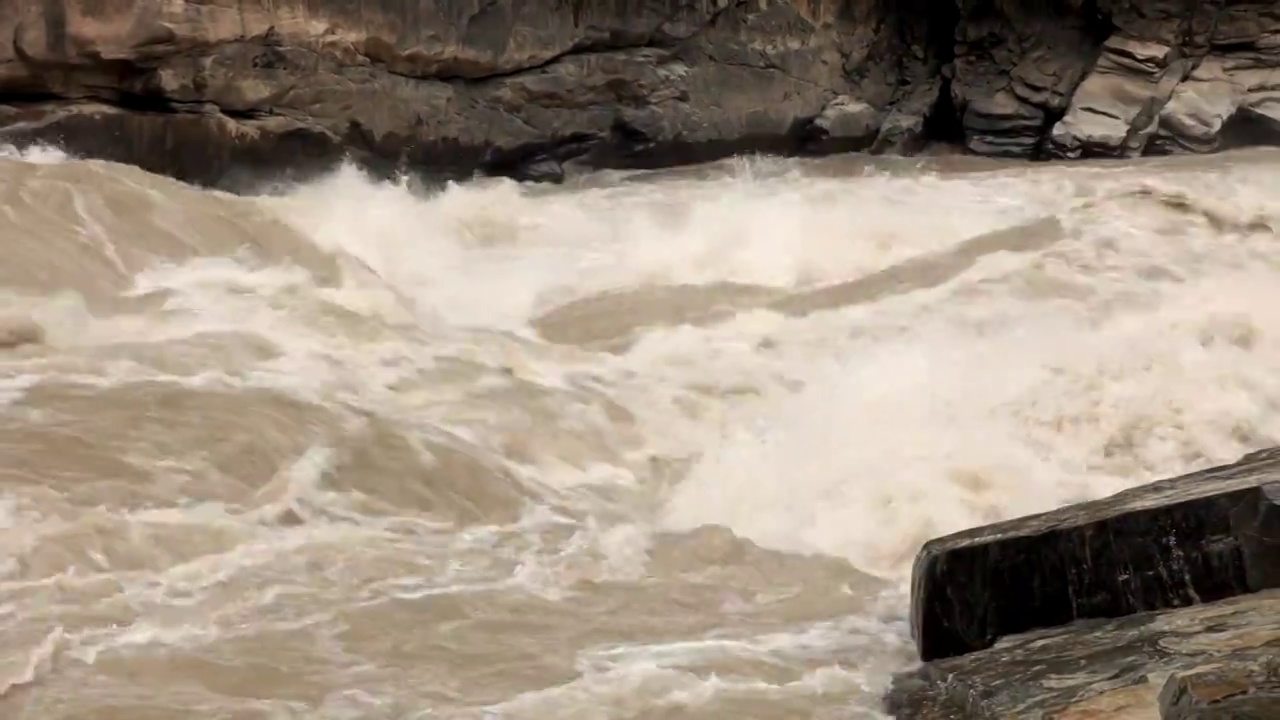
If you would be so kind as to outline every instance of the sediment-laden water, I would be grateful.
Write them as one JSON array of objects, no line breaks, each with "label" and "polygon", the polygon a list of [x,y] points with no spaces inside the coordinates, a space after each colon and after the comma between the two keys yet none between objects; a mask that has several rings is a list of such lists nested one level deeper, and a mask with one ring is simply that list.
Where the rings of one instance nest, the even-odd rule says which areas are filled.
[{"label": "sediment-laden water", "polygon": [[938,158],[919,160],[742,161],[660,173],[595,175],[554,189],[487,180],[428,194],[345,171],[274,196],[238,197],[192,188],[124,166],[72,160],[44,149],[0,159],[0,717],[38,720],[303,719],[874,719],[889,674],[912,663],[905,588],[914,552],[927,537],[1104,494],[1280,441],[1280,152],[1063,166]]}]

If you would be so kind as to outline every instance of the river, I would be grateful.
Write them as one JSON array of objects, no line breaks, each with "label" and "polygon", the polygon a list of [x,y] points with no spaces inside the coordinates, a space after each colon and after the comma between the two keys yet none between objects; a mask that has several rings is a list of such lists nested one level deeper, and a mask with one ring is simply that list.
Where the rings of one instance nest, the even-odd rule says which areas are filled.
[{"label": "river", "polygon": [[680,170],[590,174],[553,188],[488,179],[431,191],[368,179],[352,168],[255,197],[201,190],[131,168],[37,149],[0,155],[0,717],[18,720],[368,720],[875,719],[889,677],[915,660],[906,620],[912,556],[928,537],[1091,498],[1280,442],[1280,152],[1252,150],[1209,157],[1039,165],[955,157],[802,160],[742,159]]}]

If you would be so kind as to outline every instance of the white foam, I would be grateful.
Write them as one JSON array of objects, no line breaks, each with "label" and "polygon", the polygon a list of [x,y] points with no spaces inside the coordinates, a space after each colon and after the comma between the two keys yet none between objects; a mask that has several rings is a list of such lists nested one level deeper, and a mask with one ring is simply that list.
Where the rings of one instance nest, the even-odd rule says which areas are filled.
[{"label": "white foam", "polygon": [[57,147],[41,144],[34,144],[19,148],[11,144],[0,144],[0,158],[13,159],[34,164],[56,164],[71,159],[69,155]]},{"label": "white foam", "polygon": [[841,280],[923,250],[942,248],[960,238],[1033,217],[1046,205],[1065,201],[1055,187],[1034,187],[1038,202],[1028,205],[1016,179],[993,177],[985,183],[949,183],[930,176],[902,178],[875,175],[856,179],[734,178],[708,183],[681,182],[534,195],[509,181],[450,187],[427,201],[400,185],[368,183],[357,171],[345,169],[318,183],[304,187],[286,202],[269,201],[322,246],[352,253],[399,292],[415,299],[423,315],[436,315],[456,324],[523,330],[529,318],[555,304],[597,292],[652,284],[695,284],[724,281],[782,287]]},{"label": "white foam", "polygon": [[[901,576],[918,544],[930,536],[1103,494],[1163,474],[1223,460],[1280,437],[1280,388],[1265,370],[1280,359],[1274,285],[1277,250],[1269,235],[1215,228],[1199,215],[1122,193],[1190,192],[1225,217],[1267,213],[1274,174],[1265,167],[1242,171],[1229,182],[1197,171],[1166,172],[1155,185],[1140,171],[1035,170],[946,176],[820,178],[780,175],[535,193],[507,181],[455,187],[426,199],[399,185],[373,184],[349,169],[270,204],[324,247],[353,254],[397,296],[410,298],[421,318],[527,334],[529,320],[555,304],[609,289],[727,281],[790,289],[851,279],[913,257],[944,250],[974,235],[1057,214],[1068,236],[1034,254],[991,256],[940,286],[799,319],[755,311],[712,327],[651,329],[623,357],[576,355],[565,372],[585,373],[635,415],[640,445],[621,445],[593,467],[546,456],[530,467],[552,486],[645,484],[647,455],[696,458],[692,471],[668,499],[659,524],[679,529],[717,522],[770,547],[847,556],[863,569]],[[535,348],[521,348],[527,367],[554,366]],[[610,422],[571,414],[582,429]],[[1204,333],[1237,337],[1205,345]],[[483,435],[503,432],[490,422]]]}]

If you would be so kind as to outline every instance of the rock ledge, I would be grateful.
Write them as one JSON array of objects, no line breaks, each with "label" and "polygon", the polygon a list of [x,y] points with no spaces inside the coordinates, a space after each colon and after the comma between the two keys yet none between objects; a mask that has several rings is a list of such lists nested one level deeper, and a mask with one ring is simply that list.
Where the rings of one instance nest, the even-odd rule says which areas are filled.
[{"label": "rock ledge", "polygon": [[1163,718],[1280,718],[1280,447],[1249,454],[1238,462],[1131,489],[1108,498],[959,533],[926,543],[913,569],[912,629],[924,666],[897,678],[885,702],[899,718]]}]

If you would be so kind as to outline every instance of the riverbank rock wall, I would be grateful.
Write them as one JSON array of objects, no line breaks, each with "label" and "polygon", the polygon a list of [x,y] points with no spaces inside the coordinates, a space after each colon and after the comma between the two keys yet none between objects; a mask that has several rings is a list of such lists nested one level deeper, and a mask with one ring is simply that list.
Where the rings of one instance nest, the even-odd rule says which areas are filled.
[{"label": "riverbank rock wall", "polygon": [[363,0],[11,0],[0,5],[0,143],[56,143],[73,153],[124,161],[187,180],[226,185],[239,174],[325,166],[343,155],[383,172],[410,169],[444,175],[495,174],[555,181],[569,161],[588,167],[650,167],[706,160],[737,153],[915,152],[931,142],[957,143],[975,153],[1015,157],[1133,156],[1144,153],[1209,152],[1231,144],[1271,142],[1280,137],[1280,5],[1269,2],[1143,0]]}]

